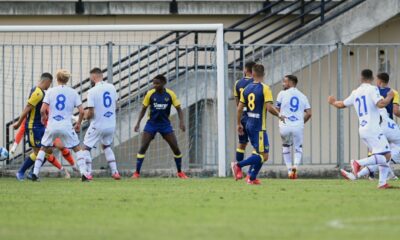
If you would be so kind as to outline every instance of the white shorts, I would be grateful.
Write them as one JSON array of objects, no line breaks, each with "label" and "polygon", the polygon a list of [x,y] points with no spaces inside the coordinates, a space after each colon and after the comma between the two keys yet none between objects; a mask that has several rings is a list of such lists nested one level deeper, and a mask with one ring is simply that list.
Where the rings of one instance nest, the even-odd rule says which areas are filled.
[{"label": "white shorts", "polygon": [[56,138],[60,138],[66,148],[73,148],[79,145],[80,143],[78,136],[72,126],[67,126],[69,127],[56,127],[46,128],[44,135],[41,141],[42,146],[47,147],[53,147],[53,143]]},{"label": "white shorts", "polygon": [[366,144],[371,154],[379,154],[386,153],[391,151],[389,143],[386,137],[382,132],[380,133],[369,132],[365,131],[365,133],[360,132],[360,137],[362,141]]},{"label": "white shorts", "polygon": [[302,147],[304,135],[304,128],[302,127],[285,126],[281,126],[280,129],[280,133],[282,140],[283,145],[287,145],[289,146],[294,145],[294,147]]},{"label": "white shorts", "polygon": [[383,121],[381,126],[383,133],[386,137],[390,145],[395,145],[400,147],[400,130],[397,124],[396,124],[393,126],[389,123],[385,121]]},{"label": "white shorts", "polygon": [[94,148],[99,141],[102,145],[107,146],[111,145],[112,143],[114,138],[115,128],[99,129],[92,126],[89,126],[84,138],[84,145],[90,148]]}]

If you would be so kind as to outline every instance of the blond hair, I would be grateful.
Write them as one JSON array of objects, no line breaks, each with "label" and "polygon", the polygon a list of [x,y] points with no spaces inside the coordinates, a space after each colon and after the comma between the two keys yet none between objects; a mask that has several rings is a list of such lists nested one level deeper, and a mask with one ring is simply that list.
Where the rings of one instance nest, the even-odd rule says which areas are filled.
[{"label": "blond hair", "polygon": [[71,76],[70,72],[68,70],[64,69],[61,69],[57,70],[56,76],[57,80],[58,81],[65,84],[66,83],[68,82]]}]

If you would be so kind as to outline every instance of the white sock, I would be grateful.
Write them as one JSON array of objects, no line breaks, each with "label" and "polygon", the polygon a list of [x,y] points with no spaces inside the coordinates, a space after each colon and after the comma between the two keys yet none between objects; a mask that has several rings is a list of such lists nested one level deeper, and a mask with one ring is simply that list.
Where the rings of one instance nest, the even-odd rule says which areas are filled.
[{"label": "white sock", "polygon": [[118,173],[115,157],[115,156],[111,148],[112,147],[108,147],[104,149],[105,157],[109,165],[112,174]]},{"label": "white sock", "polygon": [[381,186],[386,184],[387,179],[390,168],[388,164],[380,164],[379,167],[379,185],[377,186]]},{"label": "white sock", "polygon": [[39,175],[40,169],[43,164],[44,159],[46,154],[45,153],[43,150],[40,150],[37,155],[34,166],[34,170],[33,173],[37,176]]},{"label": "white sock", "polygon": [[81,174],[82,175],[83,175],[87,174],[87,170],[85,158],[84,153],[81,149],[80,151],[76,152],[77,160],[77,165]]},{"label": "white sock", "polygon": [[91,156],[90,151],[86,150],[83,151],[85,157],[86,169],[89,174],[93,173],[92,172],[92,160]]},{"label": "white sock", "polygon": [[300,165],[302,158],[302,147],[297,147],[295,148],[294,159],[294,164],[295,168],[298,168],[299,164]]},{"label": "white sock", "polygon": [[289,147],[283,146],[282,149],[282,153],[284,161],[289,172],[290,170],[291,172],[292,164],[292,158],[291,147]]},{"label": "white sock", "polygon": [[371,156],[363,159],[357,160],[357,162],[358,164],[363,167],[367,166],[372,165],[386,164],[386,158],[382,155],[373,155]]},{"label": "white sock", "polygon": [[358,172],[357,177],[357,178],[361,178],[361,177],[369,175],[370,172],[377,172],[379,170],[379,166],[377,165],[370,165],[370,166],[362,168],[361,171]]}]

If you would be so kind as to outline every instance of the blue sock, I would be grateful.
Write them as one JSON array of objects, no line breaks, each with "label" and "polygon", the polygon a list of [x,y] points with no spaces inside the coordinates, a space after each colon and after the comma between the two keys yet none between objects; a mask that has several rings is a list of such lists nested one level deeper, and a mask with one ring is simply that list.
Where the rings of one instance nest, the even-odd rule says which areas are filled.
[{"label": "blue sock", "polygon": [[137,174],[138,172],[139,174],[144,160],[145,155],[143,154],[137,154],[137,158],[136,169]]},{"label": "blue sock", "polygon": [[252,165],[254,165],[261,162],[262,160],[260,156],[258,155],[251,155],[250,157],[245,160],[242,161],[238,163],[238,166],[241,168],[245,166]]},{"label": "blue sock", "polygon": [[243,160],[244,158],[244,150],[237,148],[236,151],[236,161],[239,162]]},{"label": "blue sock", "polygon": [[252,165],[253,170],[252,171],[250,175],[250,180],[252,181],[256,179],[259,172],[262,167],[263,163],[261,160],[259,163]]},{"label": "blue sock", "polygon": [[177,169],[177,172],[181,172],[182,158],[182,154],[178,154],[180,155],[175,155],[174,157]]},{"label": "blue sock", "polygon": [[30,156],[26,157],[24,162],[20,168],[18,172],[21,174],[25,174],[26,170],[30,168],[30,167],[34,165],[34,161],[32,160]]}]

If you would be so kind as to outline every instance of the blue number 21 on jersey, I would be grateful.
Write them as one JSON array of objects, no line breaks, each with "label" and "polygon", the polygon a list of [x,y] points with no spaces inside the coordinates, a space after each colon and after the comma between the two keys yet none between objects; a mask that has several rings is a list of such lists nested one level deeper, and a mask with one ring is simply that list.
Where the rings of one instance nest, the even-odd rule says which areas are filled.
[{"label": "blue number 21 on jersey", "polygon": [[363,115],[367,115],[368,113],[366,101],[366,99],[365,95],[361,96],[360,98],[356,98],[356,100],[355,100],[358,104],[358,111],[359,117],[362,117]]}]

